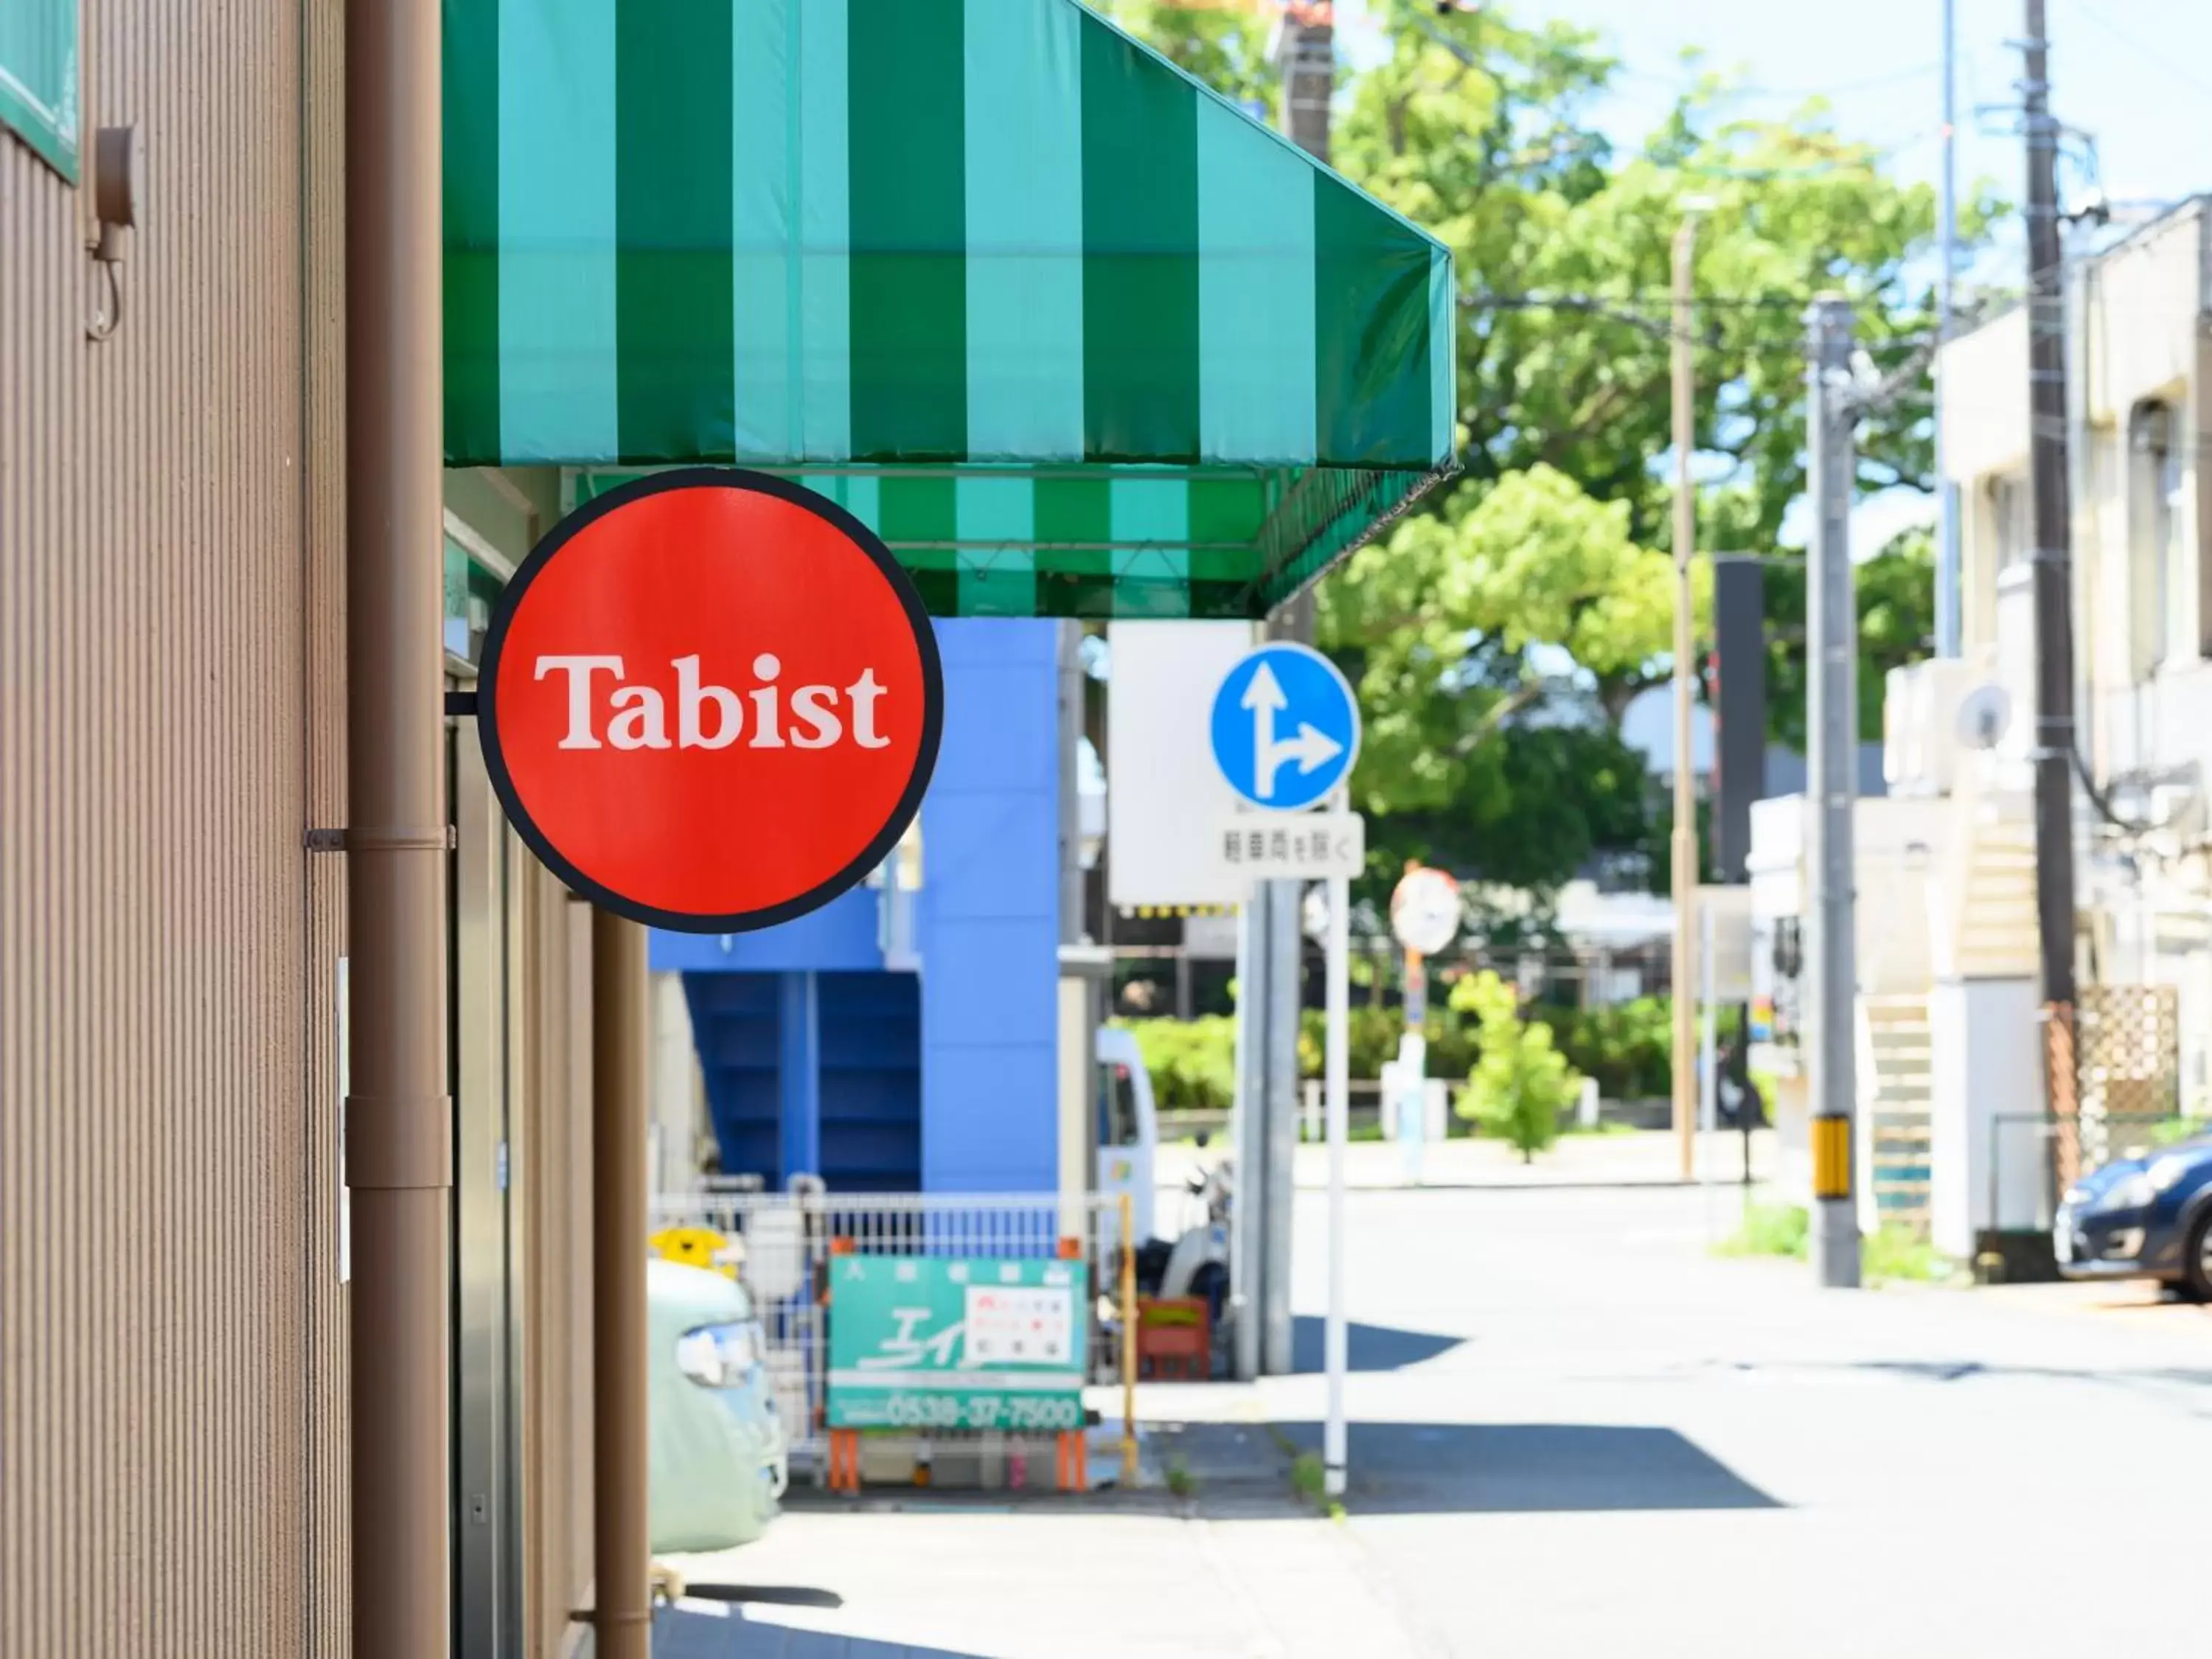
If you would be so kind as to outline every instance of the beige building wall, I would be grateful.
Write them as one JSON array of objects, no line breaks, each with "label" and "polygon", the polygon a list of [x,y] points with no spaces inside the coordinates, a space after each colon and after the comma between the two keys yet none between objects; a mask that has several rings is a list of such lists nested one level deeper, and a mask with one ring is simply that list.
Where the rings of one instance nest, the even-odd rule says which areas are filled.
[{"label": "beige building wall", "polygon": [[[592,1602],[591,1145],[590,1116],[592,994],[589,908],[572,898],[508,830],[501,837],[512,878],[505,890],[522,971],[513,976],[506,1012],[514,1066],[509,1074],[514,1233],[520,1261],[511,1291],[519,1324],[514,1364],[522,1586],[518,1652],[530,1659],[564,1659],[585,1634],[568,1615]],[[465,538],[479,556],[514,568],[560,515],[560,476],[553,468],[448,472],[444,489],[447,535]],[[472,721],[455,721],[454,743],[475,744]],[[453,678],[456,690],[472,684],[464,671]]]},{"label": "beige building wall", "polygon": [[187,0],[85,0],[82,85],[87,127],[135,124],[145,142],[144,214],[122,275],[125,313],[112,338],[89,341],[85,324],[103,291],[86,252],[90,200],[0,132],[0,1654],[9,1659],[289,1659],[345,1651],[345,1326],[337,1273],[337,1040],[343,860],[304,851],[305,830],[343,822],[338,8],[243,0],[216,15]]},{"label": "beige building wall", "polygon": [[526,888],[524,935],[536,982],[527,988],[532,1034],[527,1047],[519,1176],[526,1266],[521,1292],[524,1330],[520,1404],[524,1594],[523,1652],[531,1659],[562,1659],[584,1633],[568,1617],[592,1600],[591,1143],[590,1125],[591,1034],[590,911],[534,866]]},{"label": "beige building wall", "polygon": [[[137,125],[146,155],[145,210],[123,270],[124,321],[104,343],[84,330],[102,291],[89,257],[91,182],[73,188],[0,131],[0,1659],[342,1659],[349,1651],[346,1293],[340,1280],[339,1058],[345,859],[305,850],[306,832],[345,823],[342,7],[244,0],[216,14],[190,0],[84,0],[84,125]],[[570,1652],[590,1590],[589,966],[586,913],[526,860],[514,921],[528,969],[509,1006],[515,1065],[523,1646],[531,1659]],[[514,561],[558,512],[556,477],[455,475],[448,507]]]},{"label": "beige building wall", "polygon": [[[2072,521],[2080,744],[2100,786],[2185,779],[2194,768],[2196,804],[2166,831],[2132,843],[2142,857],[2130,867],[2107,855],[2084,860],[2078,891],[2099,979],[2172,985],[2181,998],[2183,1104],[2212,1103],[2212,944],[2203,863],[2186,851],[2206,837],[2205,804],[2212,791],[2212,199],[2196,198],[2069,271],[2069,390],[2073,401]],[[1947,454],[1962,500],[1963,615],[1968,651],[1982,650],[2014,696],[2013,746],[2023,755],[2033,734],[2033,612],[2025,565],[2008,562],[2027,547],[2024,513],[2028,447],[2026,315],[2017,308],[1960,339],[1943,354]],[[2152,799],[2138,789],[2124,796],[2130,814],[2163,815],[2190,789]]]},{"label": "beige building wall", "polygon": [[[2194,201],[2071,271],[2068,289],[2069,389],[2077,410],[2072,473],[2076,649],[2087,699],[2082,712],[2090,759],[2105,774],[2186,758],[2175,745],[2197,745],[2212,702],[2197,706],[2208,643],[2212,643],[2211,469],[2203,465],[2212,409],[2212,360],[2203,323],[2212,309],[2212,240],[2205,204]],[[1948,458],[1961,500],[1964,631],[1968,652],[1988,651],[2016,696],[2033,688],[2025,556],[2033,538],[2027,510],[2028,441],[2026,312],[2018,307],[1954,342],[1942,356]],[[2145,412],[2166,411],[2166,446],[2179,462],[2179,509],[2162,520]],[[2190,718],[2157,722],[2159,701],[2171,716],[2186,702]]]}]

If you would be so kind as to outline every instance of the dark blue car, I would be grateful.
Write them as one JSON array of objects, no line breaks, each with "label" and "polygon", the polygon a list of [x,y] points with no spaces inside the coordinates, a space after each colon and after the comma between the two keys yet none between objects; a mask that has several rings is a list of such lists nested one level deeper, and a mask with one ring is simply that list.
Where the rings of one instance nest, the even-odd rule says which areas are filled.
[{"label": "dark blue car", "polygon": [[2212,1301],[2212,1135],[2205,1135],[2156,1152],[2112,1161],[2067,1189],[2053,1231],[2060,1271],[2069,1279],[2153,1279],[2193,1301]]}]

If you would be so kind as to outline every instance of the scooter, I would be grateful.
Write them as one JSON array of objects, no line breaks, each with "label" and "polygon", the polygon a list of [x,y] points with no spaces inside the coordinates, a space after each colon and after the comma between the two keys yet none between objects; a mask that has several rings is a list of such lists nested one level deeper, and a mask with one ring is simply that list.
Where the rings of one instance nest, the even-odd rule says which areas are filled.
[{"label": "scooter", "polygon": [[1230,1218],[1234,1193],[1232,1163],[1224,1158],[1206,1171],[1193,1173],[1188,1182],[1188,1190],[1203,1202],[1206,1220],[1186,1229],[1176,1240],[1151,1239],[1139,1247],[1135,1266],[1139,1292],[1146,1297],[1168,1300],[1199,1297],[1207,1302],[1212,1328],[1220,1330],[1230,1290]]}]

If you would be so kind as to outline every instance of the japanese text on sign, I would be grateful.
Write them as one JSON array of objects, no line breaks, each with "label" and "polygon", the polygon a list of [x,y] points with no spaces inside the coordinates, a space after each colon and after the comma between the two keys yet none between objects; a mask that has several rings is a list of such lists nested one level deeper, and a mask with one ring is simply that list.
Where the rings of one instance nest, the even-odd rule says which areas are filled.
[{"label": "japanese text on sign", "polygon": [[1364,820],[1357,814],[1311,814],[1267,818],[1244,813],[1221,823],[1213,834],[1214,855],[1220,866],[1257,880],[1287,878],[1356,877],[1364,866]]}]

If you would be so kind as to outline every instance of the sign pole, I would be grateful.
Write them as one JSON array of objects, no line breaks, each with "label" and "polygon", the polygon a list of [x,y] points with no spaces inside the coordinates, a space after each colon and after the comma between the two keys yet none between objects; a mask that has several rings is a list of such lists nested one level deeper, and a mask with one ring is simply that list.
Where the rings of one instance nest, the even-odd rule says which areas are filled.
[{"label": "sign pole", "polygon": [[1261,1302],[1257,1291],[1262,1255],[1255,1247],[1261,1235],[1266,1190],[1258,1179],[1264,1096],[1267,1001],[1260,980],[1265,970],[1262,911],[1270,892],[1265,883],[1249,883],[1238,912],[1235,1028],[1237,1069],[1231,1139],[1234,1193],[1231,1218],[1229,1316],[1231,1374],[1237,1382],[1255,1382],[1261,1372]]},{"label": "sign pole", "polygon": [[[1356,763],[1361,730],[1357,696],[1341,672],[1326,655],[1304,644],[1275,641],[1248,653],[1224,676],[1213,697],[1207,731],[1216,766],[1235,794],[1259,811],[1222,823],[1212,830],[1222,867],[1254,878],[1255,925],[1247,930],[1243,971],[1258,973],[1266,933],[1257,921],[1268,906],[1268,924],[1297,937],[1300,918],[1286,898],[1301,881],[1323,879],[1328,904],[1326,951],[1326,1073],[1328,1152],[1328,1301],[1324,1347],[1329,1404],[1325,1443],[1326,1489],[1334,1497],[1345,1490],[1344,1156],[1347,1133],[1349,881],[1364,865],[1364,821],[1346,810],[1346,785]],[[1287,1239],[1288,1183],[1273,1188],[1284,1208],[1267,1217],[1264,1234],[1251,1216],[1258,1171],[1238,1167],[1237,1233],[1246,1243],[1243,1261],[1232,1261],[1232,1295],[1239,1304],[1238,1371],[1245,1376],[1255,1299],[1237,1274],[1266,1273],[1288,1259],[1285,1249],[1262,1268],[1253,1259],[1267,1237]],[[1248,1122],[1239,1135],[1239,1152],[1249,1155],[1270,1143],[1269,1127],[1286,1132],[1273,1146],[1285,1175],[1294,1153],[1288,1097],[1264,1103],[1253,1086],[1266,1068],[1241,1060],[1240,1118],[1273,1106],[1283,1115],[1279,1125]],[[1267,1040],[1295,1035],[1297,956],[1280,965],[1288,980],[1269,987],[1267,1019],[1283,1024]],[[1240,982],[1240,1039],[1251,1042],[1261,1000]],[[1273,1302],[1288,1285],[1262,1284],[1263,1297]]]},{"label": "sign pole", "polygon": [[1346,1489],[1346,1438],[1345,1382],[1348,1359],[1345,1303],[1346,1198],[1345,1163],[1348,1127],[1348,879],[1338,875],[1329,879],[1326,975],[1326,1125],[1328,1158],[1327,1204],[1328,1265],[1325,1340],[1327,1413],[1324,1437],[1325,1492],[1329,1498],[1342,1498]]},{"label": "sign pole", "polygon": [[1139,1472],[1139,1449],[1135,1424],[1139,1333],[1135,1271],[1134,1210],[1133,1195],[1125,1190],[1119,1196],[1121,1237],[1119,1286],[1122,1337],[1121,1360],[1123,1415],[1121,1444],[1121,1472],[1123,1486],[1134,1489]]},{"label": "sign pole", "polygon": [[649,1228],[645,1152],[647,937],[644,928],[604,908],[592,915],[592,1161],[593,1532],[595,1651],[607,1659],[648,1659],[652,1637],[648,1492],[648,1320],[646,1258]]},{"label": "sign pole", "polygon": [[[1698,976],[1700,982],[1700,1129],[1708,1137],[1717,1127],[1718,1078],[1717,1060],[1716,980],[1714,962],[1715,934],[1714,906],[1700,898],[1699,916]],[[1707,1145],[1701,1147],[1698,1159],[1703,1178],[1710,1179],[1711,1147]]]},{"label": "sign pole", "polygon": [[1410,1185],[1420,1186],[1425,1127],[1425,1021],[1427,994],[1425,957],[1418,950],[1405,948],[1404,1031],[1401,1035],[1398,1098],[1385,1103],[1386,1109],[1395,1114],[1395,1121],[1386,1121],[1386,1133],[1393,1133],[1401,1143],[1404,1177]]}]

